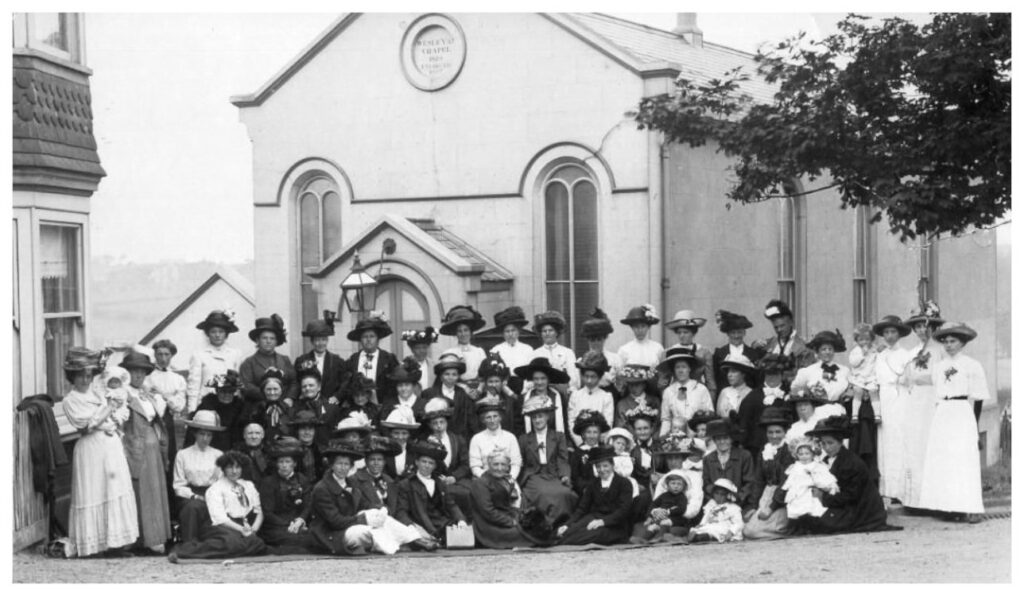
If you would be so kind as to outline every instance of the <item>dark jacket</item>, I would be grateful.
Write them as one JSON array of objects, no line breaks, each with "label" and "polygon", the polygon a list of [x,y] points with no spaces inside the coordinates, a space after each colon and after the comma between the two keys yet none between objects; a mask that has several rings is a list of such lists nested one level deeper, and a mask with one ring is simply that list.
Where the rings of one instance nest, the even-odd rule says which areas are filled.
[{"label": "dark jacket", "polygon": [[275,352],[272,357],[263,355],[257,352],[244,359],[239,368],[239,376],[243,384],[242,395],[248,401],[260,401],[264,399],[259,383],[262,376],[270,365],[280,369],[284,374],[281,399],[296,399],[298,392],[298,385],[295,370],[288,356]]},{"label": "dark jacket", "polygon": [[[349,368],[341,357],[333,352],[327,351],[324,356],[324,368],[321,374],[321,394],[326,397],[337,397],[340,403],[342,397],[342,391],[348,384],[350,376]],[[314,367],[316,360],[314,350],[297,357],[294,364],[296,371],[302,369],[305,362],[312,362]]]},{"label": "dark jacket", "polygon": [[312,515],[313,498],[312,498],[313,486],[305,475],[295,472],[289,480],[284,480],[276,472],[266,476],[258,485],[262,509],[265,517],[259,535],[269,544],[274,545],[292,543],[301,540],[300,536],[289,533],[288,528],[293,521],[298,518],[305,520],[308,528]]},{"label": "dark jacket", "polygon": [[365,468],[361,468],[349,478],[350,483],[360,492],[364,508],[373,508],[386,507],[389,513],[393,516],[397,510],[398,496],[398,483],[384,471],[380,476],[379,485]]},{"label": "dark jacket", "polygon": [[298,397],[291,408],[289,418],[286,422],[285,431],[290,433],[293,429],[286,425],[301,411],[309,411],[318,417],[321,424],[316,427],[316,443],[321,446],[326,445],[331,438],[331,434],[343,417],[341,404],[328,404],[329,396],[321,392],[319,397],[312,399],[305,399]]},{"label": "dark jacket", "polygon": [[475,403],[461,386],[456,385],[454,389],[454,400],[448,398],[443,395],[440,386],[435,386],[423,391],[420,398],[426,403],[432,398],[437,397],[443,398],[454,411],[449,420],[448,432],[459,435],[467,441],[483,428],[475,411]]},{"label": "dark jacket", "polygon": [[[381,404],[397,396],[394,383],[388,379],[388,375],[400,365],[395,355],[383,349],[379,349],[376,357],[379,358],[376,368],[375,382],[377,387],[376,394],[377,403]],[[355,351],[346,362],[346,368],[349,375],[354,375],[358,369],[360,351]],[[347,394],[347,388],[343,388],[343,393]]]},{"label": "dark jacket", "polygon": [[589,449],[584,449],[578,446],[574,451],[569,454],[572,488],[575,493],[581,496],[589,482],[596,477],[594,473],[593,466],[589,461]]},{"label": "dark jacket", "polygon": [[312,489],[312,519],[309,526],[318,547],[335,555],[351,554],[345,546],[344,534],[351,526],[366,523],[365,516],[359,513],[363,508],[360,493],[349,484],[349,490],[343,489],[334,477],[332,471],[328,471]]},{"label": "dark jacket", "polygon": [[246,402],[241,415],[244,421],[241,427],[251,423],[259,424],[264,430],[265,435],[264,441],[268,443],[272,442],[282,435],[289,434],[288,424],[291,418],[293,410],[282,401],[271,402],[264,399],[259,401]]},{"label": "dark jacket", "polygon": [[655,456],[653,452],[654,445],[654,441],[652,438],[647,445],[647,452],[651,455],[650,466],[645,468],[642,464],[642,449],[638,442],[630,452],[633,463],[633,471],[632,476],[637,482],[640,488],[650,490],[651,486],[651,475],[654,470]]},{"label": "dark jacket", "polygon": [[457,480],[467,479],[472,477],[472,473],[469,465],[468,441],[462,437],[451,432],[447,432],[448,439],[451,444],[451,451],[452,457],[450,465],[446,465],[443,461],[438,461],[434,475],[452,476]]},{"label": "dark jacket", "polygon": [[396,457],[386,457],[384,473],[399,482],[415,472],[415,468],[413,458],[407,450],[405,456],[405,465],[403,470],[396,469]]},{"label": "dark jacket", "polygon": [[477,542],[484,547],[504,549],[529,546],[535,544],[521,529],[518,518],[519,510],[512,507],[511,482],[504,482],[487,471],[473,480],[470,486],[471,505],[473,512],[473,529]]},{"label": "dark jacket", "polygon": [[771,508],[774,510],[785,506],[785,491],[780,490],[786,479],[785,471],[796,461],[784,441],[772,459],[767,461],[763,460],[761,451],[756,452],[755,459],[755,478],[751,498],[756,507],[759,503],[766,487],[773,485],[778,487],[773,497]]},{"label": "dark jacket", "polygon": [[50,492],[47,489],[55,474],[56,467],[69,464],[53,411],[53,399],[45,393],[24,398],[17,406],[18,411],[27,413],[30,452],[33,469],[33,486],[35,491],[46,495]]},{"label": "dark jacket", "polygon": [[[243,432],[246,421],[244,415],[248,408],[242,397],[235,397],[229,404],[221,403],[216,394],[208,394],[200,399],[197,410],[212,410],[218,414],[221,426],[225,427],[226,431],[213,433],[213,437],[211,441],[211,446],[223,452],[230,450],[231,446],[243,440]],[[191,446],[194,442],[194,428],[189,427],[186,431],[184,447]]]},{"label": "dark jacket", "polygon": [[883,529],[886,525],[886,513],[884,503],[874,483],[870,478],[867,466],[861,459],[846,448],[842,446],[831,466],[831,473],[836,477],[839,490],[837,494],[831,495],[826,493],[821,496],[821,502],[828,509],[821,518],[807,518],[812,531],[820,533],[867,532]]},{"label": "dark jacket", "polygon": [[[728,343],[715,349],[712,355],[714,375],[717,387],[719,391],[728,386],[726,371],[721,368],[721,364],[730,353],[730,347]],[[742,353],[755,365],[764,355],[763,351],[745,344],[744,344]],[[753,378],[746,379],[746,384],[751,387],[756,387],[761,385],[760,373]],[[717,408],[717,394],[713,397]]]},{"label": "dark jacket", "polygon": [[243,442],[235,445],[232,449],[246,455],[249,459],[249,464],[243,467],[242,478],[253,482],[256,487],[259,488],[263,479],[268,474],[268,459],[264,450],[266,441],[256,448],[252,448],[247,445]]},{"label": "dark jacket", "polygon": [[302,473],[308,477],[313,478],[322,477],[327,470],[327,466],[321,454],[319,446],[315,442],[308,446],[303,446],[302,454],[296,459],[296,471]]},{"label": "dark jacket", "polygon": [[629,522],[630,511],[632,500],[632,483],[617,474],[612,476],[612,480],[608,489],[602,491],[600,478],[595,478],[587,485],[579,502],[568,522],[571,525],[585,516],[589,515],[604,521],[605,527],[612,529],[627,530]]},{"label": "dark jacket", "polygon": [[760,388],[754,388],[743,398],[733,421],[739,433],[740,445],[750,453],[758,453],[767,441],[764,427],[758,424],[764,409],[764,394]]},{"label": "dark jacket", "polygon": [[703,489],[706,495],[705,502],[711,495],[714,482],[721,478],[726,478],[733,482],[738,488],[737,501],[741,508],[745,510],[756,507],[757,503],[752,500],[752,494],[754,483],[754,468],[752,456],[745,450],[734,445],[730,452],[730,456],[725,466],[721,465],[717,451],[713,451],[705,456],[703,460]]},{"label": "dark jacket", "polygon": [[445,527],[460,521],[465,521],[465,517],[454,500],[445,484],[439,480],[435,480],[435,490],[432,497],[425,486],[415,474],[399,482],[398,493],[398,503],[395,518],[406,525],[417,523],[433,536],[442,538]]},{"label": "dark jacket", "polygon": [[[686,510],[688,502],[684,491],[678,494],[674,494],[667,491],[661,494],[658,498],[654,500],[650,508],[651,510],[660,508],[668,510],[668,517],[671,521],[673,526],[686,526],[691,525],[689,521],[685,519],[684,514]],[[648,515],[651,515],[649,510]]]},{"label": "dark jacket", "polygon": [[547,464],[541,464],[539,454],[539,446],[536,433],[532,432],[523,435],[518,438],[519,446],[523,461],[519,477],[519,485],[524,486],[533,475],[547,476],[552,479],[560,479],[564,477],[571,477],[571,469],[569,463],[567,446],[564,434],[547,427],[544,443]]}]

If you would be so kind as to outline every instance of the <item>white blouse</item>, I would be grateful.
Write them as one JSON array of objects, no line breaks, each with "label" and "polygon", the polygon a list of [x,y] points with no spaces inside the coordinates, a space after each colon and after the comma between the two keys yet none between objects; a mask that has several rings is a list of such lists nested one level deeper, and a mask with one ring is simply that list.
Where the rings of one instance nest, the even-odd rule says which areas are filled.
[{"label": "white blouse", "polygon": [[512,433],[504,430],[491,431],[484,429],[471,438],[469,450],[470,466],[474,477],[480,477],[486,469],[487,457],[497,448],[502,450],[510,457],[511,463],[510,474],[512,478],[517,478],[523,462],[517,439]]},{"label": "white blouse", "polygon": [[223,455],[221,451],[212,447],[208,447],[202,451],[193,445],[177,452],[174,464],[173,477],[173,487],[176,495],[185,498],[191,498],[194,494],[189,486],[210,486],[221,477],[221,472],[216,463],[217,458]]},{"label": "white blouse", "polygon": [[468,381],[477,379],[479,375],[478,373],[480,365],[486,357],[486,352],[480,347],[473,345],[458,345],[451,350],[456,352],[462,357],[466,367],[466,372],[459,377],[461,381]]},{"label": "white blouse", "polygon": [[158,394],[164,399],[167,405],[174,414],[181,414],[187,405],[187,382],[183,376],[173,371],[156,369],[143,381],[143,390],[151,394]]},{"label": "white blouse", "polygon": [[932,377],[936,390],[936,396],[940,401],[944,398],[966,396],[972,401],[980,401],[989,398],[989,391],[984,370],[978,361],[961,353],[954,356],[947,356],[935,363],[932,369]]},{"label": "white blouse", "polygon": [[808,391],[813,387],[819,384],[823,387],[830,402],[836,403],[849,386],[849,368],[844,365],[833,362],[837,369],[833,378],[826,379],[822,368],[823,362],[819,361],[809,366],[799,369],[791,386],[791,393],[795,395]]},{"label": "white blouse", "polygon": [[638,365],[645,365],[655,369],[662,359],[665,351],[663,345],[648,338],[642,341],[632,340],[623,345],[618,351],[618,355],[621,360],[622,366],[626,366],[631,364]]},{"label": "white blouse", "polygon": [[195,411],[201,398],[205,395],[216,392],[213,388],[206,385],[214,376],[225,373],[229,370],[239,370],[242,359],[242,355],[239,350],[223,345],[219,348],[210,345],[193,355],[190,360],[187,387],[187,410],[189,414]]},{"label": "white blouse", "polygon": [[570,390],[574,389],[580,386],[579,372],[575,365],[576,359],[575,353],[569,348],[556,343],[552,346],[542,345],[533,352],[531,358],[544,357],[548,359],[550,365],[556,369],[562,370],[569,375],[569,386]]},{"label": "white blouse", "polygon": [[235,487],[227,478],[220,478],[210,486],[205,495],[205,499],[212,524],[217,525],[225,523],[231,518],[243,518],[253,511],[259,513],[261,509],[259,493],[252,482],[242,479],[237,480],[237,484],[242,490],[237,492]]},{"label": "white blouse", "polygon": [[686,383],[686,391],[682,392],[680,383],[676,380],[664,389],[662,396],[661,418],[662,422],[660,434],[664,435],[673,430],[680,430],[687,431],[687,422],[697,412],[703,410],[715,410],[710,394],[705,386],[690,378]]},{"label": "white blouse", "polygon": [[571,435],[576,444],[582,444],[582,438],[578,435],[571,432],[580,413],[584,410],[593,410],[602,414],[609,423],[614,420],[614,401],[612,395],[599,387],[592,391],[584,387],[573,392],[570,396],[568,406],[568,422]]},{"label": "white blouse", "polygon": [[907,364],[913,356],[910,352],[898,346],[888,347],[879,351],[876,363],[876,378],[880,387],[898,385],[900,382],[902,374]]},{"label": "white blouse", "polygon": [[490,352],[501,357],[503,361],[511,371],[518,367],[528,365],[534,353],[534,348],[518,340],[514,346],[507,342],[503,342],[493,347]]},{"label": "white blouse", "polygon": [[599,387],[606,388],[613,385],[616,378],[623,368],[623,362],[617,353],[606,350],[603,353],[609,365],[609,369],[602,377],[599,383]]},{"label": "white blouse", "polygon": [[728,386],[724,388],[720,391],[718,402],[717,413],[721,418],[727,418],[731,411],[737,412],[743,400],[752,390],[749,386],[744,385],[739,388]]}]

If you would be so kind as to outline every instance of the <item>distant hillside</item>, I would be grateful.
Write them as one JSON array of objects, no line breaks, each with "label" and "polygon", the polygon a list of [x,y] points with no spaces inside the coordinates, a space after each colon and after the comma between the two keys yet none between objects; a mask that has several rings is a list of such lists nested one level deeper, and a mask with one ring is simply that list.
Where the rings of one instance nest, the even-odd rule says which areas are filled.
[{"label": "distant hillside", "polygon": [[153,264],[121,263],[112,257],[98,257],[91,260],[91,274],[88,288],[90,299],[89,325],[92,345],[99,347],[112,342],[136,342],[167,315],[179,303],[220,267],[233,269],[249,279],[253,277],[253,264],[251,260],[242,263],[222,264],[209,261],[190,262],[178,261],[165,261]]}]

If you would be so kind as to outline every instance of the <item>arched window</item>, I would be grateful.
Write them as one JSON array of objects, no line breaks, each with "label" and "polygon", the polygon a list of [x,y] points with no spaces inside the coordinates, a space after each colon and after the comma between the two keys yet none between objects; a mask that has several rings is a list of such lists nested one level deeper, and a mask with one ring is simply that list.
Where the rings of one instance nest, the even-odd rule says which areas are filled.
[{"label": "arched window", "polygon": [[[785,196],[780,198],[779,202],[778,291],[779,298],[788,304],[800,318],[803,311],[801,307],[802,275],[805,263],[805,229],[803,219],[803,205],[804,197],[798,196],[801,188],[792,181],[784,186]],[[799,326],[800,321],[793,321]]]},{"label": "arched window", "polygon": [[871,219],[872,215],[870,206],[862,205],[855,208],[854,239],[854,274],[853,278],[854,306],[854,324],[875,321],[871,300],[872,268],[871,248],[872,244],[871,227]]},{"label": "arched window", "polygon": [[336,182],[326,175],[315,174],[304,181],[300,187],[297,196],[299,215],[299,263],[301,274],[302,321],[308,321],[318,317],[317,298],[312,287],[312,280],[307,273],[307,268],[317,268],[328,258],[341,248],[341,199]]},{"label": "arched window", "polygon": [[587,344],[579,333],[582,322],[599,302],[597,212],[597,188],[589,172],[576,165],[565,165],[553,170],[544,184],[545,242],[545,284],[547,309],[558,310],[566,317],[569,331],[564,339],[565,344],[574,349]]}]

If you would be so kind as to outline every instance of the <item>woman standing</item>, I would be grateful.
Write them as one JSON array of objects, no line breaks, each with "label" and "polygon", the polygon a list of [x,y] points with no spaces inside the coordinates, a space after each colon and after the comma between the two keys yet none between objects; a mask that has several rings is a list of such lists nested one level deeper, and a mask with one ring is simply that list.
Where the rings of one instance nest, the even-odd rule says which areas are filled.
[{"label": "woman standing", "polygon": [[[415,370],[422,371],[414,391],[417,397],[424,391],[432,386],[434,382],[433,369],[433,362],[430,357],[430,345],[438,341],[439,335],[432,326],[428,326],[421,330],[404,330],[401,335],[412,355],[405,357],[402,367],[410,371],[414,368],[409,364],[415,364]],[[382,417],[386,417],[389,412],[382,410]]]},{"label": "woman standing", "polygon": [[465,370],[460,377],[460,382],[473,400],[477,399],[479,386],[478,371],[480,364],[486,357],[486,352],[481,348],[471,344],[473,333],[486,325],[485,321],[478,311],[467,305],[453,306],[445,316],[438,331],[441,335],[454,336],[457,340],[457,345],[449,351],[456,351],[465,365]]},{"label": "woman standing", "polygon": [[921,485],[932,421],[937,403],[933,375],[939,362],[946,354],[942,345],[932,337],[934,332],[945,323],[936,304],[929,300],[921,309],[903,322],[912,329],[920,343],[908,351],[914,356],[906,365],[904,376],[909,388],[907,399],[908,418],[916,422],[906,428],[906,455],[907,465],[911,470],[911,484],[904,505],[910,507],[920,507]]},{"label": "woman standing", "polygon": [[903,374],[912,355],[898,344],[900,339],[910,334],[911,330],[897,316],[889,315],[873,326],[873,331],[885,341],[880,348],[876,362],[876,376],[879,387],[879,400],[882,422],[878,430],[878,464],[880,476],[879,489],[882,495],[901,502],[908,500],[914,480],[908,480],[912,470],[908,467],[907,452],[907,431],[912,426],[927,423],[909,417],[912,411],[908,407],[907,390],[903,382]]},{"label": "woman standing", "polygon": [[550,428],[550,417],[556,411],[553,403],[548,396],[535,396],[524,402],[523,413],[531,419],[532,431],[518,438],[518,442],[523,461],[519,482],[527,505],[536,508],[544,514],[548,522],[553,523],[558,517],[570,515],[576,500],[571,488],[570,471],[565,435]]},{"label": "woman standing", "polygon": [[819,417],[842,416],[846,414],[842,401],[849,387],[849,367],[833,362],[835,354],[846,351],[845,341],[841,334],[837,331],[820,331],[806,346],[814,351],[818,359],[815,363],[799,369],[791,387],[791,393],[796,394],[811,392],[824,396],[827,402],[819,408]]},{"label": "woman standing", "polygon": [[187,387],[187,415],[195,412],[202,397],[209,393],[215,392],[209,384],[215,375],[225,375],[228,370],[239,370],[242,360],[240,351],[225,344],[230,333],[239,332],[235,322],[235,313],[229,309],[210,311],[206,319],[195,326],[207,336],[208,346],[193,355],[190,360]]},{"label": "woman standing", "polygon": [[[559,383],[561,387],[555,388],[562,393],[567,395],[570,390],[578,388],[580,384],[579,373],[575,367],[576,357],[572,349],[558,343],[559,338],[565,330],[567,325],[564,316],[555,310],[534,315],[534,330],[542,339],[542,345],[533,352],[531,361],[535,361],[539,358],[545,358],[549,366],[566,374],[568,379]],[[526,387],[531,378],[520,376],[520,370],[526,367],[512,368],[515,374],[524,379]]]},{"label": "woman standing", "polygon": [[285,344],[287,335],[282,317],[273,313],[269,318],[257,318],[254,327],[249,333],[250,339],[256,343],[256,352],[244,360],[238,369],[242,384],[242,394],[246,401],[259,401],[263,398],[259,385],[260,380],[269,368],[277,368],[283,372],[283,399],[287,402],[295,400],[298,394],[298,387],[295,370],[289,357],[276,351],[276,347]]},{"label": "woman standing", "polygon": [[630,327],[634,335],[634,339],[620,347],[618,354],[624,366],[635,364],[647,366],[653,369],[658,366],[664,354],[664,346],[648,337],[651,326],[660,322],[652,305],[644,305],[629,309],[626,317],[619,322]]},{"label": "woman standing", "polygon": [[119,421],[111,415],[122,405],[109,402],[89,389],[93,379],[103,368],[100,353],[74,346],[67,352],[63,367],[66,378],[73,386],[61,404],[67,419],[81,434],[74,448],[71,476],[71,500],[68,525],[69,537],[67,551],[68,557],[84,557],[131,545],[139,536],[137,508],[129,469],[119,432]]},{"label": "woman standing", "polygon": [[[504,341],[496,345],[490,350],[490,354],[498,356],[511,369],[527,364],[532,357],[534,350],[530,345],[520,341],[520,332],[530,323],[521,307],[512,306],[495,314],[495,328],[501,331]],[[513,391],[517,393],[521,393],[524,380],[516,377],[509,381]]]},{"label": "woman standing", "polygon": [[[678,342],[668,348],[684,348],[698,357],[705,365],[712,365],[714,355],[711,349],[695,342],[695,336],[699,330],[706,323],[706,319],[695,315],[694,311],[686,309],[677,311],[671,320],[663,325],[668,329],[675,332],[678,338]],[[717,398],[719,392],[724,386],[718,384],[714,371],[703,366],[692,371],[692,377],[705,385],[712,396]],[[748,381],[753,387],[753,379]]]},{"label": "woman standing", "polygon": [[141,544],[155,554],[164,554],[165,544],[171,537],[169,501],[167,484],[168,456],[168,434],[162,421],[167,405],[159,394],[151,394],[143,388],[143,382],[154,368],[147,355],[131,350],[119,365],[130,372],[131,380],[128,389],[128,406],[131,413],[125,425],[124,445],[131,473],[138,511]]},{"label": "woman standing", "polygon": [[978,515],[984,512],[978,451],[978,430],[973,405],[990,397],[984,370],[978,361],[963,354],[963,347],[978,336],[975,331],[963,323],[947,323],[934,333],[934,338],[943,345],[946,355],[934,363],[932,375],[937,403],[934,410],[924,463],[920,503],[922,508],[957,514],[961,520],[977,524],[980,520]]},{"label": "woman standing", "polygon": [[706,387],[691,377],[691,372],[703,364],[699,358],[683,348],[674,348],[665,353],[665,359],[657,366],[663,374],[672,375],[673,381],[663,390],[661,408],[661,428],[658,436],[664,436],[673,431],[685,429],[688,421],[697,411],[714,409],[712,398]]}]

